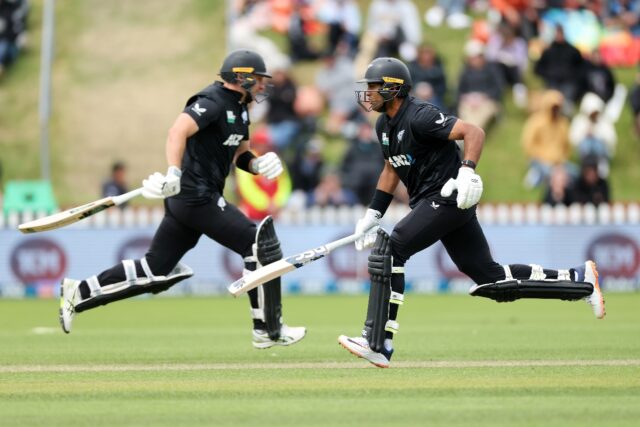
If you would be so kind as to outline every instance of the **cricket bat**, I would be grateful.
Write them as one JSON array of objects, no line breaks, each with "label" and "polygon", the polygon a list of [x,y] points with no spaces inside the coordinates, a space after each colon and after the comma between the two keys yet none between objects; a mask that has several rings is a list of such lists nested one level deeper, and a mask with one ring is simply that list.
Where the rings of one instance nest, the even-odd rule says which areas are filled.
[{"label": "cricket bat", "polygon": [[33,233],[51,230],[63,227],[79,221],[100,212],[113,206],[118,206],[142,194],[143,189],[142,187],[121,195],[103,198],[65,211],[24,223],[19,225],[18,229],[23,233]]},{"label": "cricket bat", "polygon": [[251,272],[228,286],[228,291],[236,297],[245,293],[264,283],[279,277],[289,272],[302,267],[327,255],[333,250],[345,245],[355,242],[361,235],[359,234],[354,234],[346,237],[286,258],[282,259]]}]

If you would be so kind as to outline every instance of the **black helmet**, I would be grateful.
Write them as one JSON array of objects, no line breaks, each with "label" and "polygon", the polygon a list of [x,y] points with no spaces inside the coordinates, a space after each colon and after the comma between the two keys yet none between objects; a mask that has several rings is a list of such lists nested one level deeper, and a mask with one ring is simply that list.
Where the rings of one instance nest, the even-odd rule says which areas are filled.
[{"label": "black helmet", "polygon": [[253,74],[270,78],[272,77],[266,70],[266,66],[262,57],[258,53],[245,49],[233,51],[225,59],[220,70],[220,75],[226,82],[235,83],[237,73],[249,74]]},{"label": "black helmet", "polygon": [[[408,68],[403,62],[395,58],[387,57],[382,57],[374,60],[369,64],[365,73],[364,79],[357,81],[357,83],[378,83],[383,86],[377,90],[386,102],[396,97],[402,98],[407,97],[412,86],[412,79]],[[364,108],[368,110],[363,104],[368,89],[361,91],[356,91],[358,102]]]}]

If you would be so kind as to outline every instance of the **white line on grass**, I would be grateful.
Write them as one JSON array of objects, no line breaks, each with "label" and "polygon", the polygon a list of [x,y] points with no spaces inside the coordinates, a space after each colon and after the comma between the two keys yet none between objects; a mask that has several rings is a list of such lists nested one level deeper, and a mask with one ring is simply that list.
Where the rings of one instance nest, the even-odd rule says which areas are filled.
[{"label": "white line on grass", "polygon": [[[373,366],[363,362],[310,362],[288,363],[221,363],[199,364],[140,364],[78,365],[10,365],[0,366],[0,373],[28,373],[85,372],[118,372],[141,371],[184,371],[217,370],[277,369],[342,369],[367,368]],[[640,359],[622,359],[620,360],[496,360],[430,361],[401,361],[391,364],[394,369],[403,368],[444,369],[511,367],[585,367],[608,366],[640,366]]]}]

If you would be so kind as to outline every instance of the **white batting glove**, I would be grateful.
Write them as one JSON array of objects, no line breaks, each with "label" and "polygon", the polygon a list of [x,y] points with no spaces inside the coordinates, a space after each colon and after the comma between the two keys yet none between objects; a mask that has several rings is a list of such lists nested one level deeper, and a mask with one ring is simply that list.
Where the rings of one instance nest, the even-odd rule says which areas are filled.
[{"label": "white batting glove", "polygon": [[355,246],[358,251],[372,247],[375,242],[377,233],[380,223],[380,219],[382,216],[381,212],[373,209],[368,209],[363,217],[359,220],[357,222],[355,229],[355,234],[362,236],[355,241]]},{"label": "white batting glove", "polygon": [[271,180],[277,178],[283,171],[282,163],[276,153],[272,152],[269,152],[253,160],[251,164],[251,172],[262,175]]},{"label": "white batting glove", "polygon": [[450,178],[445,184],[441,190],[440,194],[444,197],[449,197],[455,189],[458,193],[456,199],[458,208],[463,209],[467,209],[477,204],[481,197],[483,189],[483,184],[479,175],[471,168],[464,166],[459,169],[458,174],[456,179]]},{"label": "white batting glove", "polygon": [[178,194],[180,191],[180,178],[182,174],[180,169],[174,166],[170,166],[166,175],[156,172],[143,181],[143,197],[150,199],[163,199]]}]

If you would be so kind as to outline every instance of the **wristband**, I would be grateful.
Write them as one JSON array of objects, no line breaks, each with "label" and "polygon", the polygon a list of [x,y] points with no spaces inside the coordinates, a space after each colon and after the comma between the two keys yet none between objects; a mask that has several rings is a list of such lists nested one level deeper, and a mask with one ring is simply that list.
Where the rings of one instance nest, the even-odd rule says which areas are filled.
[{"label": "wristband", "polygon": [[384,191],[376,189],[375,193],[369,206],[370,209],[376,210],[380,212],[383,217],[391,202],[393,198],[393,195]]},{"label": "wristband", "polygon": [[236,161],[236,167],[250,173],[255,174],[255,173],[251,171],[249,167],[251,160],[256,158],[256,156],[249,150],[247,150],[238,157]]},{"label": "wristband", "polygon": [[461,162],[461,166],[463,166],[471,168],[475,170],[476,166],[476,163],[471,160],[462,160]]}]

